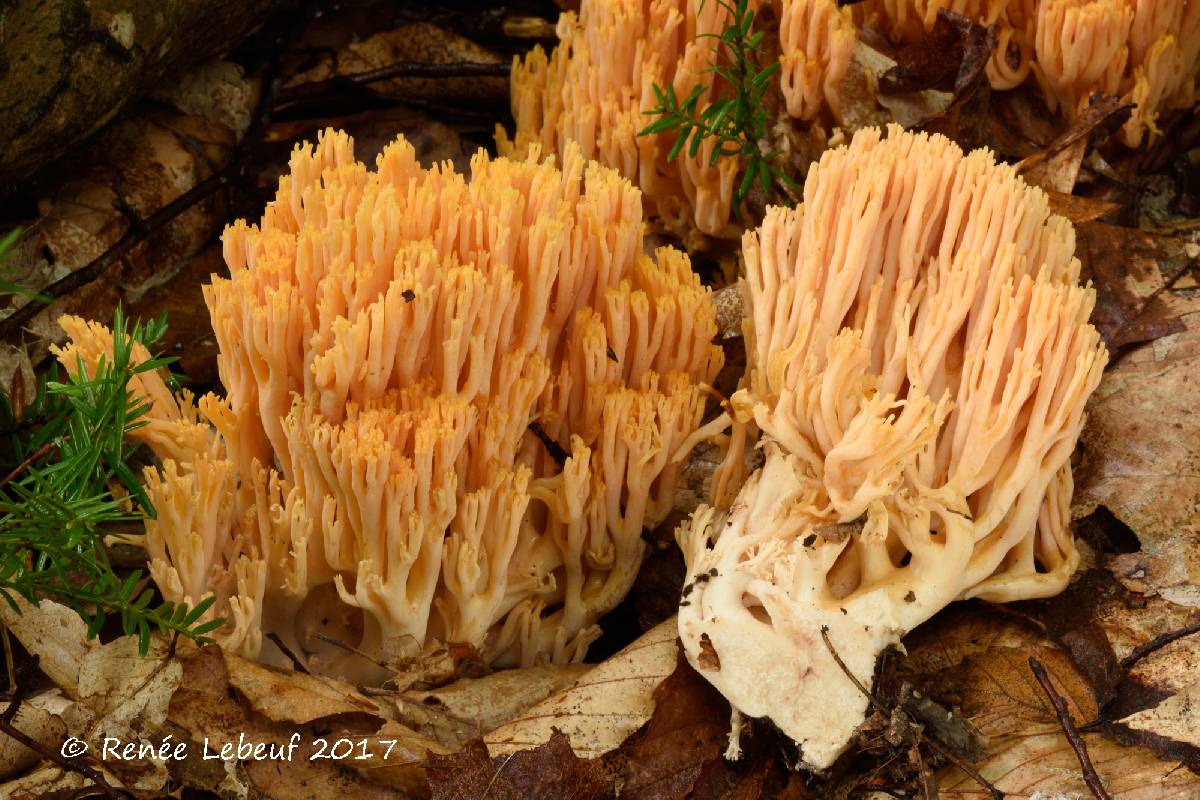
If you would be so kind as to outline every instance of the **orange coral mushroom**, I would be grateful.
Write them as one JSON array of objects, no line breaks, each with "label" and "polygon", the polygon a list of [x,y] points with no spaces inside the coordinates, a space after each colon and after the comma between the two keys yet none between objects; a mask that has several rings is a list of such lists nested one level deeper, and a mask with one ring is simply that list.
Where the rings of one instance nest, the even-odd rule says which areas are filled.
[{"label": "orange coral mushroom", "polygon": [[765,464],[749,478],[726,512],[702,507],[679,532],[690,583],[679,614],[680,635],[692,664],[744,714],[769,717],[800,744],[806,764],[824,769],[842,752],[866,710],[867,700],[835,663],[821,640],[825,631],[858,681],[870,683],[877,654],[957,597],[981,597],[1003,602],[1060,592],[1079,561],[1068,527],[1071,486],[1069,458],[1082,427],[1084,403],[1099,381],[1107,355],[1088,319],[1095,297],[1092,288],[1079,286],[1072,225],[1049,211],[1048,198],[982,149],[966,155],[945,137],[908,134],[893,126],[884,140],[876,128],[860,131],[848,146],[828,151],[810,173],[799,208],[770,208],[761,227],[743,237],[748,372],[731,402],[740,425],[752,422],[764,433]]},{"label": "orange coral mushroom", "polygon": [[[219,598],[214,612],[231,619],[223,640],[247,654],[274,650],[263,634],[273,634],[314,669],[359,675],[370,662],[322,643],[319,631],[381,659],[434,639],[471,644],[494,664],[579,659],[596,634],[595,621],[629,590],[643,553],[642,531],[667,516],[679,468],[668,458],[699,424],[705,396],[701,388],[721,366],[714,309],[685,255],[669,249],[643,254],[641,196],[628,182],[567,146],[561,165],[475,156],[470,180],[444,165],[423,169],[403,138],[384,149],[373,172],[355,160],[349,137],[326,132],[318,145],[299,148],[259,226],[239,222],[224,232],[229,278],[215,277],[205,293],[220,350],[218,365],[226,396],[205,396],[189,418],[157,385],[146,389],[166,411],[152,443],[165,464],[147,471],[148,490],[159,512],[145,535],[154,577],[168,599],[195,602],[210,592]],[[78,348],[104,349],[101,329],[71,326]]]}]

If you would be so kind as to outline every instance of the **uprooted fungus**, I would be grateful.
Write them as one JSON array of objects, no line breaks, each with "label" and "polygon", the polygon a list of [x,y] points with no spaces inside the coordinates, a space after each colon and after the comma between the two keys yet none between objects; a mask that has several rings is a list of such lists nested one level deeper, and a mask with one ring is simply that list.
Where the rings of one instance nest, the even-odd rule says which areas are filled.
[{"label": "uprooted fungus", "polygon": [[[212,613],[228,618],[222,642],[247,654],[279,658],[267,633],[319,671],[360,675],[370,662],[328,644],[328,637],[381,660],[431,640],[471,644],[493,664],[578,659],[596,635],[595,620],[624,597],[643,555],[642,528],[659,523],[672,506],[679,467],[669,457],[699,423],[705,396],[700,387],[721,367],[714,312],[685,255],[668,248],[644,255],[641,199],[636,187],[567,147],[561,165],[474,156],[470,181],[445,164],[424,170],[402,137],[383,151],[373,172],[354,159],[351,139],[329,132],[316,147],[298,148],[259,226],[236,223],[223,236],[230,278],[215,277],[204,292],[220,351],[218,365],[227,396],[174,397],[149,373],[135,389],[153,400],[148,425],[139,432],[164,460],[144,476],[158,516],[147,522],[145,541],[154,578],[166,598],[191,604],[212,593],[218,599]],[[103,328],[65,319],[75,343],[60,354],[70,370],[78,353],[98,354],[112,345]],[[529,429],[532,424],[568,456],[562,464]]]},{"label": "uprooted fungus", "polygon": [[1079,560],[1068,525],[1072,485],[1069,458],[1083,423],[1084,402],[1098,383],[1107,355],[1088,319],[1095,292],[1080,285],[1072,226],[1049,211],[1047,197],[985,151],[966,154],[944,137],[908,134],[893,126],[885,139],[877,129],[864,129],[847,146],[828,151],[807,177],[801,207],[769,209],[762,227],[743,236],[748,371],[731,402],[739,424],[760,428],[766,463],[749,478],[727,512],[702,506],[678,532],[693,590],[679,612],[680,634],[692,663],[745,715],[770,718],[800,745],[805,763],[823,769],[844,749],[869,702],[837,665],[823,642],[823,630],[856,679],[869,686],[878,653],[956,598],[981,597],[1000,602],[1051,595],[1063,589]]}]

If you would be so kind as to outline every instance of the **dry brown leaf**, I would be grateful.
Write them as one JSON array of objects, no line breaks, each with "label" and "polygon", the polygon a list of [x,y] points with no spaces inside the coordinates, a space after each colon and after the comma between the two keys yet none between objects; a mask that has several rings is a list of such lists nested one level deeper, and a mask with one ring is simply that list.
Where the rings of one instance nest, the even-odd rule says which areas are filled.
[{"label": "dry brown leaf", "polygon": [[[62,694],[59,689],[37,694],[23,700],[12,722],[17,729],[45,747],[57,748],[67,735],[68,725],[64,718],[69,715],[73,703]],[[0,780],[10,778],[36,764],[41,760],[39,755],[8,735],[0,732]]]},{"label": "dry brown leaf", "polygon": [[1111,351],[1186,330],[1182,318],[1197,311],[1196,299],[1187,295],[1188,287],[1195,287],[1195,278],[1188,275],[1191,244],[1186,236],[1135,229],[1095,222],[1084,222],[1076,225],[1076,252],[1082,263],[1085,276],[1092,280],[1097,289],[1097,303],[1092,319]]},{"label": "dry brown leaf", "polygon": [[[369,739],[378,735],[382,727],[380,718],[365,713],[340,714],[307,724],[276,722],[252,710],[231,683],[224,653],[213,645],[195,651],[183,659],[183,682],[170,701],[169,719],[191,743],[186,760],[169,762],[176,775],[209,775],[210,784],[196,787],[223,794],[242,795],[255,791],[271,797],[358,798],[377,800],[402,797],[398,790],[370,781],[348,761],[311,758],[322,750],[316,739]],[[195,763],[203,755],[205,742],[210,753],[219,752],[227,743],[235,747],[243,741],[286,748],[294,738],[297,746],[289,759],[252,760],[239,763],[217,761],[223,770],[214,775]],[[407,752],[420,740],[414,734],[406,739]],[[353,691],[347,687],[341,693],[348,696]],[[438,750],[431,742],[428,750]],[[382,765],[372,757],[376,767]]]},{"label": "dry brown leaf", "polygon": [[[166,721],[168,705],[182,678],[182,665],[172,657],[168,643],[156,636],[146,656],[140,655],[138,637],[125,636],[86,654],[80,664],[78,688],[79,705],[91,712],[93,719],[79,735],[89,743],[93,754],[102,753],[106,738],[114,738],[123,743],[158,742],[160,729]],[[105,767],[130,788],[151,793],[162,790],[168,781],[168,771],[161,760],[136,758],[104,761]]]},{"label": "dry brown leaf", "polygon": [[0,602],[0,620],[21,643],[29,653],[39,658],[39,667],[68,697],[77,698],[81,665],[85,655],[100,648],[100,642],[87,638],[87,626],[77,613],[68,607],[49,600],[43,600],[35,607],[16,595],[12,598],[22,610],[19,615],[5,602]]},{"label": "dry brown leaf", "polygon": [[896,53],[897,64],[879,78],[880,93],[887,95],[905,94],[930,89],[953,93],[954,100],[974,89],[983,77],[985,68],[996,45],[995,27],[987,28],[967,17],[944,9],[938,9],[933,28],[924,36],[901,46]]},{"label": "dry brown leaf", "polygon": [[651,630],[611,658],[591,670],[572,686],[553,695],[484,737],[489,751],[493,756],[504,755],[546,744],[556,728],[566,734],[575,753],[583,757],[595,757],[615,749],[632,733],[642,726],[654,714],[653,693],[656,687],[674,671],[678,651],[676,618],[672,617]]},{"label": "dry brown leaf", "polygon": [[1128,119],[1132,106],[1111,95],[1097,95],[1086,110],[1042,150],[1024,159],[1017,165],[1017,169],[1028,182],[1046,189],[1068,194],[1073,190],[1084,158],[1091,144],[1108,135]]},{"label": "dry brown leaf", "polygon": [[[501,59],[494,53],[450,31],[428,23],[416,22],[378,33],[362,41],[352,41],[314,67],[297,75],[289,82],[290,86],[375,70],[399,63],[412,62],[446,64],[466,62],[485,63],[502,63]],[[462,78],[398,78],[371,83],[364,88],[377,94],[399,101],[432,101],[468,106],[481,104],[508,105],[507,79],[499,77],[466,77]]]},{"label": "dry brown leaf", "polygon": [[90,783],[77,773],[67,771],[53,765],[45,765],[19,778],[0,784],[0,800],[43,800],[48,797],[59,796],[71,796]]},{"label": "dry brown leaf", "polygon": [[[1160,597],[1149,597],[1144,603],[1132,604],[1116,599],[1096,605],[1093,615],[1109,641],[1117,659],[1127,658],[1138,647],[1165,633],[1182,629],[1200,621],[1200,611],[1173,603]],[[1129,671],[1129,677],[1134,684],[1159,698],[1185,689],[1200,672],[1200,635],[1192,635],[1177,640],[1140,659]]]},{"label": "dry brown leaf", "polygon": [[1046,189],[1051,211],[1065,217],[1075,224],[1095,221],[1120,209],[1120,204],[1061,192],[1053,189]]},{"label": "dry brown leaf", "polygon": [[[1007,800],[1051,800],[1055,798],[1091,798],[1091,794],[1083,782],[1077,757],[1062,734],[1051,734],[1007,738],[1002,746],[993,748],[985,762],[977,766],[985,777],[1003,791]],[[1146,749],[1120,745],[1097,734],[1083,734],[1091,761],[1111,794],[1121,800],[1195,800],[1200,794],[1200,783],[1195,775],[1181,765],[1160,761]],[[955,767],[938,771],[936,777],[943,800],[979,800],[987,796],[973,780]]]},{"label": "dry brown leaf", "polygon": [[1129,354],[1108,371],[1088,406],[1088,420],[1081,439],[1085,454],[1077,475],[1075,511],[1077,518],[1104,506],[1138,536],[1142,551],[1118,556],[1110,564],[1115,574],[1130,590],[1158,594],[1178,604],[1200,608],[1200,414],[1200,381],[1200,297],[1194,289],[1180,288],[1193,295],[1192,310],[1181,318],[1186,330],[1159,339]]},{"label": "dry brown leaf", "polygon": [[842,102],[842,127],[848,134],[866,126],[882,126],[894,121],[906,127],[917,126],[922,120],[934,118],[946,111],[954,97],[950,92],[927,89],[901,95],[884,96],[876,90],[881,76],[896,66],[896,61],[859,40],[855,44],[851,60],[838,89]]},{"label": "dry brown leaf", "polygon": [[473,740],[457,753],[443,756],[431,755],[426,767],[433,800],[576,800],[600,800],[613,797],[614,791],[609,778],[599,763],[577,757],[564,734],[556,730],[547,741],[535,748],[492,758],[487,748],[480,740]]},{"label": "dry brown leaf", "polygon": [[[39,201],[40,218],[27,227],[10,260],[14,281],[38,290],[92,262],[134,226],[186,192],[226,162],[236,141],[233,131],[219,123],[164,108],[146,106],[123,117],[59,167],[61,177]],[[178,271],[209,242],[224,216],[220,201],[210,197],[180,214],[93,281],[45,309],[27,326],[46,341],[61,341],[62,334],[54,320],[64,312],[104,319],[118,300],[134,304],[145,293]]]},{"label": "dry brown leaf", "polygon": [[280,671],[240,657],[228,651],[222,650],[230,686],[240,692],[252,710],[275,722],[306,723],[321,718],[342,714],[365,713],[375,715],[380,713],[380,707],[349,685],[331,678],[294,671]]},{"label": "dry brown leaf", "polygon": [[[1096,720],[1099,710],[1094,690],[1065,653],[1055,648],[1033,626],[1025,624],[1015,615],[977,604],[947,610],[905,640],[912,654],[903,664],[928,695],[957,710],[987,737],[985,757],[974,767],[1009,798],[1036,798],[1063,792],[1070,796],[1088,796],[1076,756],[1064,737],[1048,701],[1028,668],[1028,657],[1035,654],[1046,667],[1058,692],[1065,698],[1077,726]],[[1123,798],[1195,798],[1200,785],[1196,776],[1178,763],[1159,760],[1146,748],[1124,746],[1093,732],[1084,736],[1093,764],[1113,795]],[[936,776],[943,798],[978,798],[984,796],[979,785],[955,767],[945,767]]]},{"label": "dry brown leaf", "polygon": [[654,715],[646,726],[624,744],[618,754],[628,764],[623,781],[622,800],[673,800],[690,797],[701,775],[709,765],[722,759],[729,736],[729,705],[717,691],[688,665],[686,659],[680,653],[675,671],[655,689],[653,696],[655,706]]},{"label": "dry brown leaf", "polygon": [[169,104],[185,114],[201,117],[224,126],[233,131],[239,140],[250,127],[254,109],[257,105],[260,88],[258,80],[246,76],[241,66],[225,59],[217,59],[186,72],[174,81],[157,89],[150,97]]},{"label": "dry brown leaf", "polygon": [[1137,712],[1122,719],[1120,723],[1131,729],[1150,733],[1174,741],[1200,748],[1200,683],[1193,683],[1152,708]]},{"label": "dry brown leaf", "polygon": [[591,665],[571,664],[541,666],[523,669],[504,670],[481,678],[464,678],[438,689],[423,691],[409,690],[396,698],[399,720],[410,728],[454,749],[497,728],[551,695],[571,686],[592,669]]}]

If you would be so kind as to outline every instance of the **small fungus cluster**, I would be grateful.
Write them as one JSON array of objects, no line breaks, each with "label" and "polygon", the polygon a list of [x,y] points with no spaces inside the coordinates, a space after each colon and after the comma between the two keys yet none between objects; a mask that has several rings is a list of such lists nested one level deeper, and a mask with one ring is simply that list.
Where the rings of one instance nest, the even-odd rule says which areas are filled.
[{"label": "small fungus cluster", "polygon": [[[349,137],[327,132],[316,147],[299,147],[259,225],[237,222],[223,234],[228,274],[205,287],[226,396],[173,396],[155,373],[143,373],[132,388],[152,405],[145,425],[134,431],[163,461],[144,475],[157,516],[145,525],[152,577],[168,599],[191,604],[215,594],[214,614],[228,619],[221,643],[246,655],[280,659],[275,640],[319,672],[360,676],[372,664],[346,648],[383,660],[433,640],[470,644],[492,664],[579,660],[597,633],[595,621],[625,595],[643,558],[643,528],[660,523],[672,506],[680,466],[669,458],[700,422],[705,395],[701,388],[721,366],[713,306],[684,254],[670,248],[644,254],[641,194],[614,171],[583,160],[577,147],[565,147],[560,165],[474,156],[470,181],[447,164],[424,169],[402,137],[382,151],[374,171],[355,160]],[[111,347],[111,334],[101,326],[64,318],[72,343],[58,352],[68,369],[95,364]]]}]

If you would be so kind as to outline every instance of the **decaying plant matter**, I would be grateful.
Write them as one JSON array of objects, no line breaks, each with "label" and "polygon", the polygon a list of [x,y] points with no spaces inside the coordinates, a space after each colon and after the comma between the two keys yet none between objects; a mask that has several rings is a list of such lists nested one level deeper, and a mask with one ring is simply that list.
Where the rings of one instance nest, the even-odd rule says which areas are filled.
[{"label": "decaying plant matter", "polygon": [[[671,507],[679,466],[668,458],[699,423],[705,397],[700,387],[720,368],[714,312],[685,255],[668,248],[643,254],[641,194],[612,170],[584,161],[578,148],[566,148],[561,165],[475,156],[470,181],[445,164],[424,170],[403,137],[384,149],[373,172],[354,159],[350,137],[328,132],[316,147],[299,147],[259,225],[237,222],[223,236],[230,278],[215,277],[205,294],[218,344],[225,397],[173,395],[151,374],[136,388],[150,401],[149,423],[136,431],[164,461],[144,475],[158,518],[147,523],[145,541],[154,578],[166,597],[191,602],[212,594],[215,613],[228,619],[222,643],[244,654],[280,658],[263,634],[271,634],[315,670],[358,675],[372,662],[327,644],[327,636],[380,660],[432,640],[471,644],[494,664],[580,659],[597,632],[593,623],[625,595],[642,560],[642,528],[659,523]],[[76,328],[76,351],[104,351],[104,331]]]},{"label": "decaying plant matter", "polygon": [[762,227],[743,236],[748,371],[731,402],[737,426],[757,425],[766,457],[726,511],[702,506],[678,534],[689,570],[678,624],[690,660],[743,714],[770,718],[800,745],[804,762],[819,769],[832,764],[863,717],[867,701],[822,645],[823,631],[859,681],[869,686],[878,653],[956,598],[981,597],[996,601],[1048,596],[1062,591],[1079,560],[1068,525],[1072,484],[1069,458],[1082,427],[1084,403],[1097,385],[1108,356],[1089,320],[1095,292],[1080,285],[1071,223],[1049,212],[1047,197],[985,151],[966,154],[944,137],[905,133],[893,126],[886,136],[866,128],[847,146],[828,151],[808,175],[801,207],[769,209]]}]

